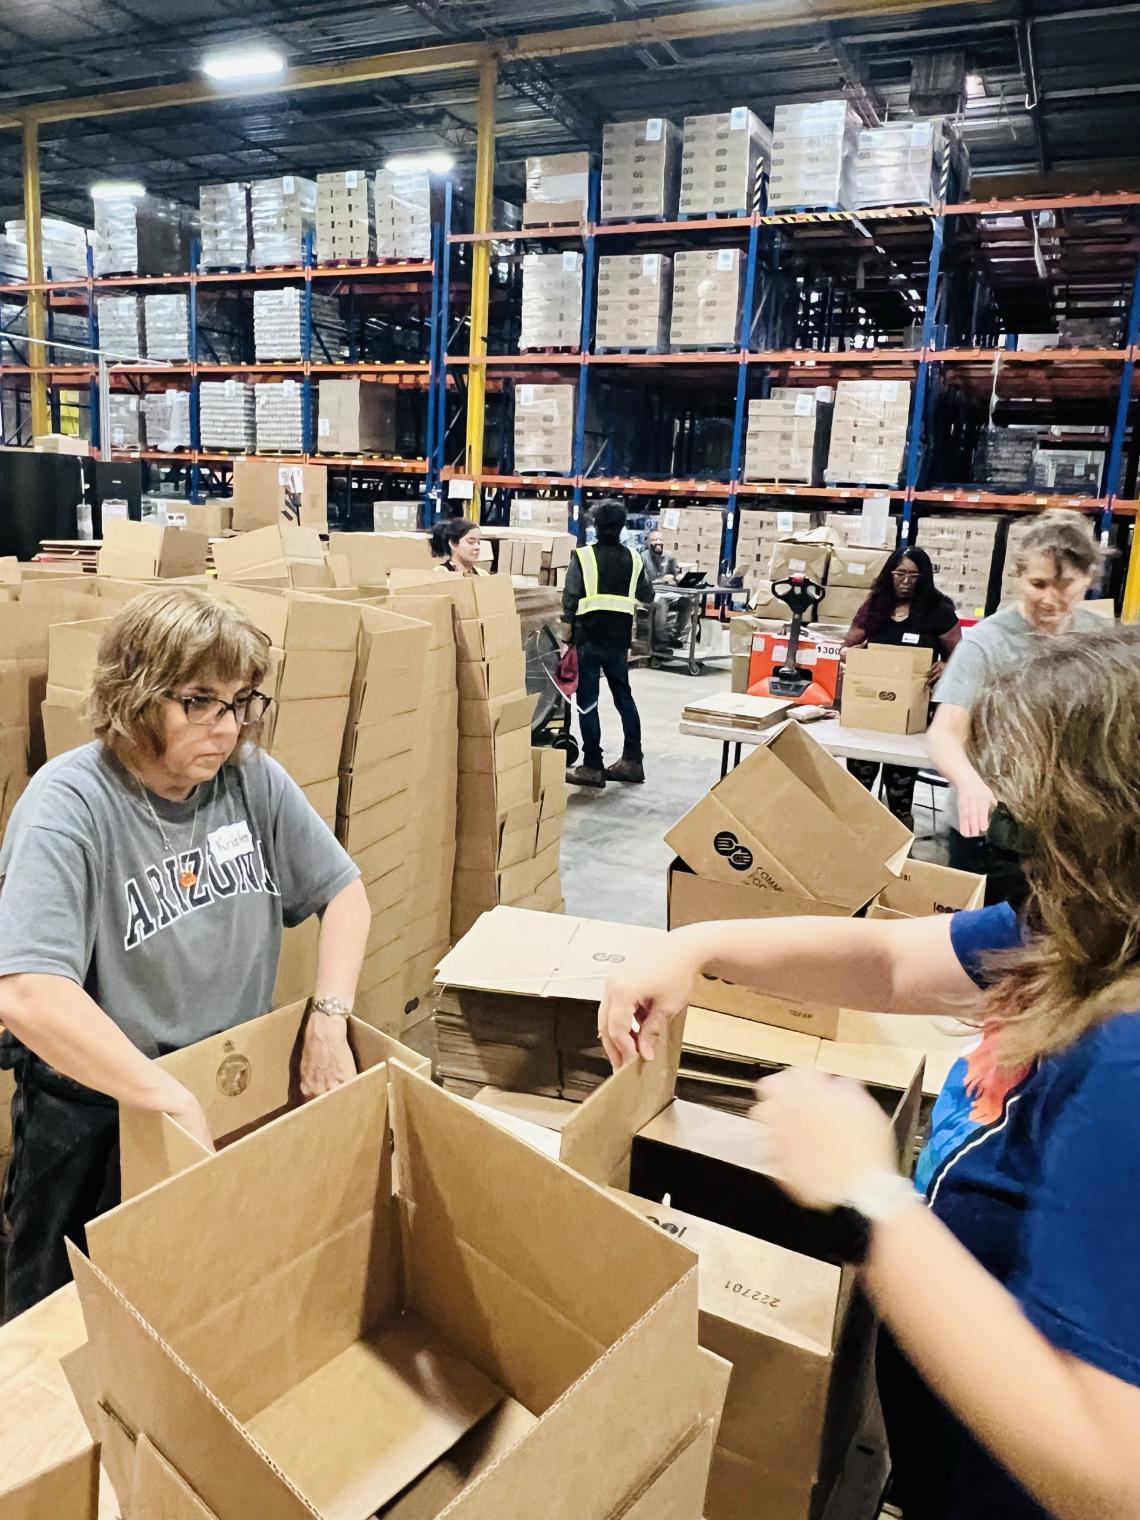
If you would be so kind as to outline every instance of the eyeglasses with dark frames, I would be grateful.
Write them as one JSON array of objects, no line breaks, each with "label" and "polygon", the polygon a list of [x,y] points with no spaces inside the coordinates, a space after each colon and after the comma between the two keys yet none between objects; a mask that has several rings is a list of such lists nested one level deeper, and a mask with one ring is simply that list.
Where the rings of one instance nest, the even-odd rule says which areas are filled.
[{"label": "eyeglasses with dark frames", "polygon": [[189,723],[201,726],[212,726],[222,720],[228,712],[233,714],[239,727],[254,726],[264,718],[273,700],[270,696],[257,691],[246,693],[239,693],[232,702],[224,702],[218,697],[202,695],[186,696],[175,692],[166,693],[167,699],[178,703],[182,708]]}]

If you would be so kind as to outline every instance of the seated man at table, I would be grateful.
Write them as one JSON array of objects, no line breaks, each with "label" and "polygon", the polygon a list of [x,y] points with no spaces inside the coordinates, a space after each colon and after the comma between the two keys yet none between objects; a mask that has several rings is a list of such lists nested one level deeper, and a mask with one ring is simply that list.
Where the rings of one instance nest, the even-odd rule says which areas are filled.
[{"label": "seated man at table", "polygon": [[676,557],[665,552],[661,530],[655,529],[648,534],[642,559],[647,577],[653,586],[655,595],[651,613],[651,651],[682,646],[686,635],[693,608],[693,598],[671,594],[662,588],[678,581],[682,572]]}]

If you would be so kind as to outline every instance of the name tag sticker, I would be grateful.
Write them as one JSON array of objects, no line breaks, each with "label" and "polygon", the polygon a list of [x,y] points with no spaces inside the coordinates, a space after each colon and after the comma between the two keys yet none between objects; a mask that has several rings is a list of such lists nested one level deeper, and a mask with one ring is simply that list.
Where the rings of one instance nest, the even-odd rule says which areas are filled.
[{"label": "name tag sticker", "polygon": [[208,844],[211,855],[218,864],[223,864],[252,852],[253,842],[248,822],[243,821],[223,826],[208,835]]},{"label": "name tag sticker", "polygon": [[902,642],[908,644],[917,645],[920,639],[920,635],[913,632],[907,632],[902,635]]}]

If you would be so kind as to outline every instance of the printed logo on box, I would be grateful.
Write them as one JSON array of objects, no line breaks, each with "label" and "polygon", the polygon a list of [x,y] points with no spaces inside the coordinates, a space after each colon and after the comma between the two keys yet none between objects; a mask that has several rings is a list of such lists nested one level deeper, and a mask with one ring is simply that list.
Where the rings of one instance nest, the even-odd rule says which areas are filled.
[{"label": "printed logo on box", "polygon": [[217,1085],[222,1094],[228,1097],[236,1097],[245,1092],[249,1085],[251,1077],[251,1065],[248,1058],[238,1053],[228,1041],[224,1048],[227,1052],[218,1068],[216,1076]]}]

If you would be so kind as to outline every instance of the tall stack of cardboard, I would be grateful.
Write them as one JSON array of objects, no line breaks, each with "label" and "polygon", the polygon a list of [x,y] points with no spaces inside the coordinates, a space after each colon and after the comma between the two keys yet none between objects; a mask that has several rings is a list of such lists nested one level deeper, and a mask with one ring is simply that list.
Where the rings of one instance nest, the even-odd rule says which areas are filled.
[{"label": "tall stack of cardboard", "polygon": [[200,267],[207,270],[244,269],[249,265],[250,241],[249,185],[239,182],[205,185],[199,187],[199,204],[201,231]]},{"label": "tall stack of cardboard", "polygon": [[911,381],[862,381],[841,381],[837,384],[829,455],[825,478],[828,483],[853,483],[897,486],[901,479],[906,451],[911,392]]},{"label": "tall stack of cardboard", "polygon": [[199,386],[200,434],[202,448],[236,451],[254,450],[256,443],[256,418],[254,390],[248,383],[234,378],[221,381],[202,381]]},{"label": "tall stack of cardboard", "polygon": [[542,911],[563,912],[565,908],[562,892],[560,872],[561,842],[568,801],[565,757],[564,752],[547,747],[536,748],[531,751],[533,766],[533,798],[538,810],[535,850],[534,891],[523,905]]},{"label": "tall stack of cardboard", "polygon": [[99,343],[116,359],[129,360],[142,358],[145,353],[140,298],[134,294],[122,296],[97,296],[96,303]]},{"label": "tall stack of cardboard", "polygon": [[670,340],[674,347],[702,349],[737,345],[742,286],[743,260],[740,248],[682,250],[675,254]]},{"label": "tall stack of cardboard", "polygon": [[351,170],[342,172],[317,174],[316,257],[319,263],[346,261],[351,262],[366,261],[373,255],[375,248],[373,209],[373,185],[370,175],[365,170]]},{"label": "tall stack of cardboard", "polygon": [[665,508],[659,515],[659,527],[667,552],[673,554],[683,565],[703,570],[714,582],[719,569],[724,527],[724,514],[716,508]]},{"label": "tall stack of cardboard", "polygon": [[[190,420],[190,391],[171,388],[161,392],[150,392],[142,398],[141,408],[144,421],[145,441],[148,448],[162,452],[171,452],[192,447]],[[199,392],[209,389],[209,382],[203,382]]]},{"label": "tall stack of cardboard", "polygon": [[772,133],[747,106],[736,106],[727,111],[685,118],[681,170],[680,211],[687,215],[748,214],[759,205],[762,171],[772,154]]},{"label": "tall stack of cardboard", "polygon": [[581,340],[583,289],[583,266],[581,252],[568,251],[554,254],[528,253],[523,256],[523,278],[519,345],[521,350],[544,348],[577,348]]},{"label": "tall stack of cardboard", "polygon": [[829,433],[830,405],[821,401],[814,390],[804,389],[793,395],[749,400],[745,463],[745,479],[759,481],[783,481],[817,485],[821,479]]},{"label": "tall stack of cardboard", "polygon": [[[351,700],[340,761],[336,822],[337,835],[358,865],[374,914],[356,1004],[357,1015],[375,1027],[396,1033],[401,1027],[405,1000],[403,973],[410,954],[412,877],[420,862],[418,841],[411,810],[418,714],[422,700],[432,625],[374,606],[362,605]],[[435,950],[441,941],[433,929],[430,948]]]},{"label": "tall stack of cardboard", "polygon": [[254,181],[250,188],[253,267],[299,266],[305,262],[306,244],[315,227],[317,188],[315,181],[293,175],[285,175],[276,178]]},{"label": "tall stack of cardboard", "polygon": [[[305,296],[301,286],[284,286],[276,289],[256,289],[253,296],[255,357],[259,360],[282,359],[298,360],[305,357],[303,336]],[[328,355],[331,360],[339,358],[344,342],[345,331],[337,298],[323,292],[312,292],[310,297],[312,320],[324,345],[314,344],[314,357]]]},{"label": "tall stack of cardboard", "polygon": [[318,388],[317,451],[335,454],[392,454],[396,448],[396,393],[393,387],[356,379],[321,379]]},{"label": "tall stack of cardboard", "polygon": [[109,619],[95,598],[91,610],[101,614],[83,620],[55,623],[48,632],[48,662],[46,695],[41,710],[46,760],[91,741],[95,734],[85,711],[86,697],[97,662],[98,649]]},{"label": "tall stack of cardboard", "polygon": [[304,446],[303,387],[295,380],[287,378],[278,381],[263,381],[253,384],[257,451],[263,453],[288,452],[301,452]]},{"label": "tall stack of cardboard", "polygon": [[938,588],[953,601],[960,617],[978,618],[985,616],[1001,519],[971,512],[955,516],[930,516],[919,519],[915,541],[930,555]]},{"label": "tall stack of cardboard", "polygon": [[551,384],[539,385],[523,383],[515,387],[514,436],[514,459],[516,472],[522,474],[548,472],[569,474],[573,466],[573,442],[576,387],[572,384]]},{"label": "tall stack of cardboard", "polygon": [[179,293],[147,294],[143,299],[146,352],[148,358],[184,363],[198,356],[190,354],[189,300],[187,295]]},{"label": "tall stack of cardboard", "polygon": [[94,204],[95,235],[93,241],[95,275],[166,275],[188,272],[191,239],[197,232],[195,215],[173,201],[149,194],[144,196],[122,195],[96,198]]},{"label": "tall stack of cardboard", "polygon": [[603,221],[652,219],[671,220],[677,213],[680,182],[681,133],[673,122],[655,116],[654,118],[606,123],[603,129],[600,214]]},{"label": "tall stack of cardboard", "polygon": [[426,170],[395,172],[384,169],[377,172],[375,184],[376,253],[379,259],[427,260],[431,258],[431,223],[432,193],[430,176]]},{"label": "tall stack of cardboard", "polygon": [[585,221],[589,196],[590,154],[585,152],[573,152],[528,158],[526,162],[526,197],[523,210],[523,225],[581,223]]},{"label": "tall stack of cardboard", "polygon": [[599,261],[595,346],[598,350],[617,349],[664,351],[669,343],[670,301],[672,282],[672,260],[659,252],[619,256],[605,255]]},{"label": "tall stack of cardboard", "polygon": [[768,202],[769,211],[818,208],[849,209],[855,204],[856,186],[855,164],[860,123],[848,100],[838,99],[795,105],[780,105],[775,110]]}]

